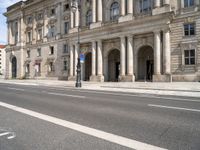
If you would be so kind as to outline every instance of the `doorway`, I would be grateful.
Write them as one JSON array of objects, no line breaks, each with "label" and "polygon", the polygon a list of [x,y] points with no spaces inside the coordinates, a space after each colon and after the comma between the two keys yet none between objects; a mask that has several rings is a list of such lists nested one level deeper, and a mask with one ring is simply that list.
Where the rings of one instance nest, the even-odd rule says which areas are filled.
[{"label": "doorway", "polygon": [[12,64],[12,78],[16,78],[17,76],[17,61],[16,57],[13,57],[11,62]]}]

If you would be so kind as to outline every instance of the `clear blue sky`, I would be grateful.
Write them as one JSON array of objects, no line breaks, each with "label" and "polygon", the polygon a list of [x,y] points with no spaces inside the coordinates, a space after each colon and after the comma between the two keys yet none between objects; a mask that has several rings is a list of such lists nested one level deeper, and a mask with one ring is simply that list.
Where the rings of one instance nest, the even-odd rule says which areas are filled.
[{"label": "clear blue sky", "polygon": [[0,44],[7,44],[7,30],[6,17],[3,16],[3,13],[6,12],[6,8],[11,5],[21,0],[0,0]]}]

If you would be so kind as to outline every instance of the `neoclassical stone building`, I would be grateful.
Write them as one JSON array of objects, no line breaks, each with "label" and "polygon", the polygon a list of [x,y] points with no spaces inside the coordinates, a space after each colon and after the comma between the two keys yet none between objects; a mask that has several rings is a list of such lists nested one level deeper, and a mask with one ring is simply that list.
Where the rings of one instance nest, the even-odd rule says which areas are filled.
[{"label": "neoclassical stone building", "polygon": [[[82,65],[82,79],[90,81],[167,81],[200,81],[200,4],[199,0],[81,0],[80,11],[71,12],[71,0],[28,0],[19,2],[7,8],[6,16],[8,25],[8,46],[6,50],[6,66],[7,78],[50,78],[74,80],[76,76],[76,69],[78,54],[84,54],[86,60]],[[77,32],[80,23],[80,52],[78,51]]]}]

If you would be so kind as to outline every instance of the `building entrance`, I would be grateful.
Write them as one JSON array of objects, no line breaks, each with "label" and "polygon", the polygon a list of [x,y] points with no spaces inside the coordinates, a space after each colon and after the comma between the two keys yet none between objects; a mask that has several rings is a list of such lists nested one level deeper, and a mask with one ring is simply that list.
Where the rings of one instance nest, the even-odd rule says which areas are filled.
[{"label": "building entrance", "polygon": [[11,62],[12,64],[12,78],[16,78],[17,76],[17,61],[16,57],[13,57]]},{"label": "building entrance", "polygon": [[140,49],[138,53],[138,80],[145,81],[152,81],[153,76],[153,72],[154,64],[153,65],[154,60],[153,55],[154,57],[153,52],[153,48],[149,46],[145,46],[141,48]]},{"label": "building entrance", "polygon": [[111,51],[110,52],[108,56],[108,81],[114,82],[118,82],[119,77],[120,73],[120,51],[116,49]]},{"label": "building entrance", "polygon": [[88,81],[90,80],[90,78],[92,71],[91,67],[92,68],[91,66],[92,64],[91,65],[92,61],[92,56],[91,52],[89,53],[87,53],[85,57],[85,68],[84,66],[85,70],[85,79],[83,80]]}]

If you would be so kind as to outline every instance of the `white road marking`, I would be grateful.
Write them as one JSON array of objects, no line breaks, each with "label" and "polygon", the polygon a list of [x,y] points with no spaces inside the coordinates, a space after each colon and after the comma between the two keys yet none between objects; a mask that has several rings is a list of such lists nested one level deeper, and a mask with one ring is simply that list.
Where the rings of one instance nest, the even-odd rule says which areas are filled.
[{"label": "white road marking", "polygon": [[10,134],[10,132],[3,132],[5,133],[1,133],[0,136],[0,137],[5,136]]},{"label": "white road marking", "polygon": [[16,136],[17,135],[13,132],[11,132],[11,136],[8,136],[7,139],[10,139],[8,140],[15,138]]},{"label": "white road marking", "polygon": [[0,102],[0,106],[16,111],[33,117],[58,125],[74,130],[85,134],[99,138],[116,144],[130,148],[137,150],[168,150],[163,148],[144,143],[134,140],[130,139],[120,136],[109,133],[103,131],[88,127],[78,124],[64,120],[50,116],[36,112],[26,109],[12,105],[6,103]]},{"label": "white road marking", "polygon": [[148,104],[149,107],[152,107],[165,108],[169,109],[182,110],[196,112],[200,112],[200,110],[196,109],[192,109],[186,108],[176,107],[168,106],[160,105]]},{"label": "white road marking", "polygon": [[70,90],[73,91],[78,91],[84,93],[89,93],[104,94],[111,95],[120,96],[124,96],[137,97],[150,98],[161,99],[159,100],[163,99],[166,100],[179,101],[183,101],[200,102],[200,100],[189,99],[183,98],[167,97],[162,97],[154,95],[149,95],[151,94],[147,95],[143,94],[144,95],[137,95],[122,93],[112,93],[108,92],[94,91],[90,90],[92,91],[88,91],[84,90],[86,91],[76,90]]},{"label": "white road marking", "polygon": [[19,91],[25,91],[25,89],[15,88],[7,87],[7,89]]},{"label": "white road marking", "polygon": [[71,97],[84,99],[87,97],[83,96],[73,95],[58,93],[46,92],[46,93],[51,95],[62,96]]}]

